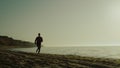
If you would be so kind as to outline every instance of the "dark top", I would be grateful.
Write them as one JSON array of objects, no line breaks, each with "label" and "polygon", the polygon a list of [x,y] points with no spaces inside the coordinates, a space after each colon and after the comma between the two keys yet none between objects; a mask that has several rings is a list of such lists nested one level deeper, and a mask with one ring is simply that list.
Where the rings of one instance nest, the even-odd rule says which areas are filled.
[{"label": "dark top", "polygon": [[42,37],[36,37],[35,42],[35,44],[40,45],[42,43],[40,42],[44,42],[43,41]]}]

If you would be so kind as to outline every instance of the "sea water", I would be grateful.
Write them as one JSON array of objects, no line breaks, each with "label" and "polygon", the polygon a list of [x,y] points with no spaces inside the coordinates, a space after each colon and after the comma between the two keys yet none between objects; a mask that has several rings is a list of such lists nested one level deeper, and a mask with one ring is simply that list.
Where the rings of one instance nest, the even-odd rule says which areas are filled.
[{"label": "sea water", "polygon": [[[73,55],[86,56],[91,57],[106,58],[111,58],[120,59],[120,46],[80,46],[78,47],[42,47],[41,49],[41,53],[54,54],[69,55]],[[37,48],[38,47],[34,47],[30,48],[16,48],[12,50],[19,51],[30,52],[35,53]]]}]

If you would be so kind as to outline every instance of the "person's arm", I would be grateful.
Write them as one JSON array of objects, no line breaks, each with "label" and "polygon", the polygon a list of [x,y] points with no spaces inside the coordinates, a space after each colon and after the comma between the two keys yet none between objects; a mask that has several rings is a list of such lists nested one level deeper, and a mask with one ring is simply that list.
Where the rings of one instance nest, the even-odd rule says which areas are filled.
[{"label": "person's arm", "polygon": [[36,45],[37,38],[36,38],[34,42]]},{"label": "person's arm", "polygon": [[43,38],[41,36],[41,42],[43,42]]}]

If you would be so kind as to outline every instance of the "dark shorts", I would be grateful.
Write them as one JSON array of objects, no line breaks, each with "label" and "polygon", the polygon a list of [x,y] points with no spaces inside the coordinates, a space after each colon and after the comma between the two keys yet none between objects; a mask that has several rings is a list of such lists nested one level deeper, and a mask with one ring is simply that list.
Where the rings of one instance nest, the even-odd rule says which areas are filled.
[{"label": "dark shorts", "polygon": [[40,48],[41,48],[41,44],[37,44],[37,47]]}]

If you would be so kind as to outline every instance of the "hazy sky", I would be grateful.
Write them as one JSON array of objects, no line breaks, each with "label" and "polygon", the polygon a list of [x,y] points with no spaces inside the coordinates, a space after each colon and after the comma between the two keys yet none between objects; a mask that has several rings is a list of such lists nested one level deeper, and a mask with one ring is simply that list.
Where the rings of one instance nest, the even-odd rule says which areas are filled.
[{"label": "hazy sky", "polygon": [[119,44],[120,42],[120,0],[0,0],[0,35],[6,35],[12,37],[16,39],[24,40],[34,42],[34,40],[38,33],[40,32],[43,37],[44,41],[44,45],[52,46],[53,45],[61,45],[59,46],[70,44],[90,43],[98,43],[115,44]]}]

